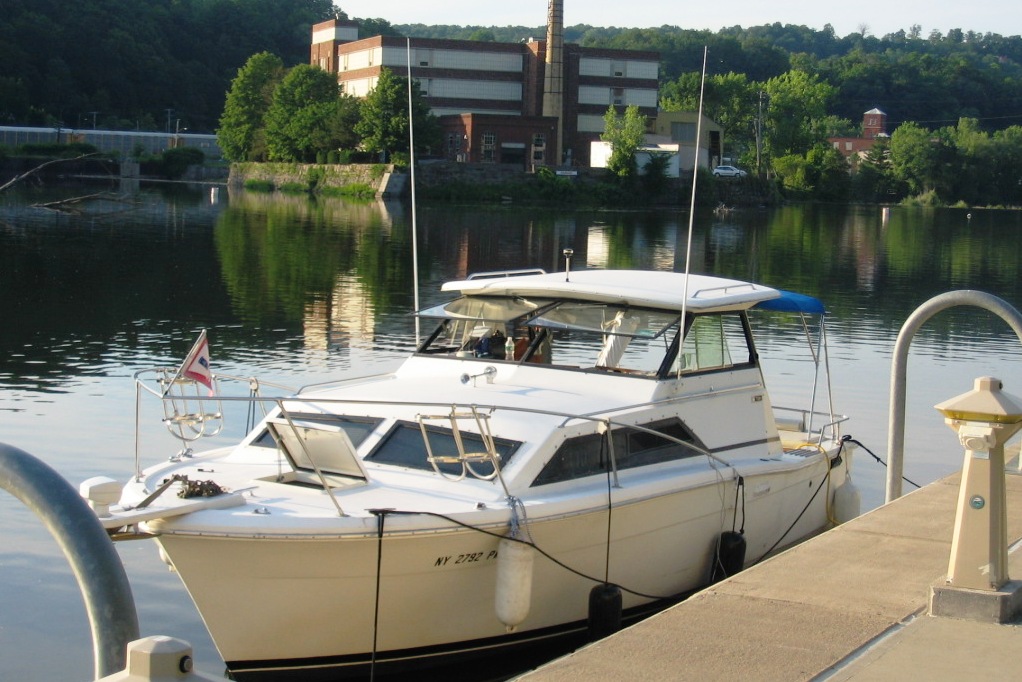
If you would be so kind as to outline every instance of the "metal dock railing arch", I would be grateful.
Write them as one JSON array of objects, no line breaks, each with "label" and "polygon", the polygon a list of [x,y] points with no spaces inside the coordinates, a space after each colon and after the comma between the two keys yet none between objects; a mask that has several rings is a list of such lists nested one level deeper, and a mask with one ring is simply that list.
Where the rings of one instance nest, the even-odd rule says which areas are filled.
[{"label": "metal dock railing arch", "polygon": [[905,434],[905,413],[908,353],[911,342],[919,328],[938,312],[957,306],[974,306],[993,312],[1006,321],[1022,343],[1022,314],[1014,307],[1002,299],[992,294],[975,290],[957,290],[938,295],[930,299],[916,309],[905,322],[896,340],[892,362],[890,393],[890,409],[888,439],[888,461],[885,502],[890,502],[902,495],[902,487]]}]

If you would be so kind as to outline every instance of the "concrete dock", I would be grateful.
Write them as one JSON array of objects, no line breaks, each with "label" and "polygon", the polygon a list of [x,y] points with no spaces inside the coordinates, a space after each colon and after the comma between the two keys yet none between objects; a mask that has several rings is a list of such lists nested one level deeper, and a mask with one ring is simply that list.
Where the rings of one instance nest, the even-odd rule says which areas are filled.
[{"label": "concrete dock", "polygon": [[[948,568],[960,477],[956,474],[916,491],[744,571],[697,594],[677,606],[521,677],[524,682],[558,682],[578,680],[857,680],[1001,680],[1022,678],[1022,626],[928,616],[929,587],[943,584]],[[1008,548],[1022,537],[1022,476],[1007,474]],[[1009,578],[1022,579],[1022,551],[1009,554]]]}]

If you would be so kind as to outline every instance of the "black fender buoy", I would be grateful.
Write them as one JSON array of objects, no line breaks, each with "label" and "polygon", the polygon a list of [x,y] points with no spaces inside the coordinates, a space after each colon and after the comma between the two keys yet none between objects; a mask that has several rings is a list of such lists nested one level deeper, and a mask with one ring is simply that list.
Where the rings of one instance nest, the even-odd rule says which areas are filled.
[{"label": "black fender buoy", "polygon": [[622,607],[622,594],[620,588],[616,585],[607,583],[593,587],[589,595],[588,626],[590,640],[595,641],[603,638],[621,629]]},{"label": "black fender buoy", "polygon": [[746,542],[743,534],[733,531],[724,531],[720,536],[718,540],[711,577],[711,583],[717,582],[740,572],[744,566],[746,550]]}]

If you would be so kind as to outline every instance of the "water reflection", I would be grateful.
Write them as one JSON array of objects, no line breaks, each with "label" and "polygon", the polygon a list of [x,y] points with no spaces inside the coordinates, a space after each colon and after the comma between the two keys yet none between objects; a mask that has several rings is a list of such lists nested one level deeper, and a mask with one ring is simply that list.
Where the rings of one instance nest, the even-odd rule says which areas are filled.
[{"label": "water reflection", "polygon": [[[24,188],[0,197],[0,439],[42,456],[74,483],[97,474],[128,475],[133,448],[133,371],[182,358],[200,328],[208,328],[216,370],[295,384],[392,368],[414,345],[411,224],[407,204],[240,193],[212,197],[207,186],[111,187],[117,197],[70,213],[32,205],[96,192],[96,187]],[[827,303],[837,410],[850,414],[852,434],[884,455],[890,356],[896,334],[911,311],[935,294],[958,288],[982,289],[1022,306],[1018,276],[1022,234],[1019,212],[938,210],[893,208],[886,223],[877,207],[810,206],[697,215],[692,241],[691,269],[815,294]],[[421,306],[446,300],[438,285],[474,272],[533,267],[562,270],[564,248],[574,249],[573,267],[684,269],[689,215],[684,212],[580,212],[533,208],[430,206],[417,211]],[[906,474],[925,482],[960,468],[960,451],[931,405],[969,389],[975,376],[1000,375],[1009,391],[1022,391],[1019,342],[996,315],[970,309],[953,309],[925,324],[910,358]],[[25,595],[0,607],[0,677],[12,677],[6,662],[29,650],[39,657],[48,647],[71,646],[77,653],[41,677],[70,678],[89,668],[86,626],[78,604],[70,617],[40,633],[36,611],[60,611],[76,600],[59,568],[64,562],[23,509],[0,496],[6,544],[18,550],[0,554],[0,580]],[[175,576],[165,573],[147,542],[121,549],[137,585],[147,633],[165,632],[193,640],[200,663],[217,659]],[[861,456],[855,470],[866,508],[881,503],[885,471]],[[767,381],[782,397],[812,369],[804,363],[766,365]],[[800,328],[785,324],[761,330],[762,349],[792,343]]]}]

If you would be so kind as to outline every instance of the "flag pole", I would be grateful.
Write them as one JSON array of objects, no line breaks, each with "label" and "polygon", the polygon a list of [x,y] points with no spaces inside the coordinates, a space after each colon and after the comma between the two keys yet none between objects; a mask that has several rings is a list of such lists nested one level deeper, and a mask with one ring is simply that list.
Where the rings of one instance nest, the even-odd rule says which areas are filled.
[{"label": "flag pole", "polygon": [[[208,348],[207,333],[206,329],[202,329],[199,336],[167,385],[162,393],[162,397],[166,397],[174,383],[186,373],[191,365],[195,363],[199,358],[204,348],[206,348],[206,366],[205,368],[208,374]],[[212,390],[211,382],[201,381],[204,383]]]}]

